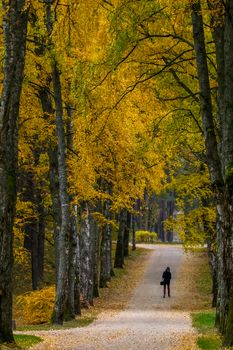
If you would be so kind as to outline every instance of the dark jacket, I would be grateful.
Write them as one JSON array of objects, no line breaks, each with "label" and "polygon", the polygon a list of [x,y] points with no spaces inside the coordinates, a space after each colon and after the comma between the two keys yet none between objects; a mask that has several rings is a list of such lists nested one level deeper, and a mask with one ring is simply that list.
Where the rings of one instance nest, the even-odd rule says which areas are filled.
[{"label": "dark jacket", "polygon": [[171,274],[171,272],[166,270],[163,272],[162,278],[164,279],[165,284],[169,284],[172,277]]}]

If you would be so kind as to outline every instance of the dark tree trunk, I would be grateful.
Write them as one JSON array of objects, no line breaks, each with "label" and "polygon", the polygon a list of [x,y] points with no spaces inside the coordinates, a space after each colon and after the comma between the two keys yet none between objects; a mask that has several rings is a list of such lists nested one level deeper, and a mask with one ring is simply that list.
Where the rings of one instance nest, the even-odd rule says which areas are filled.
[{"label": "dark tree trunk", "polygon": [[59,324],[63,324],[63,318],[66,305],[66,297],[68,273],[68,259],[69,237],[71,233],[69,206],[69,200],[67,184],[66,155],[65,133],[64,131],[63,112],[60,80],[59,71],[55,62],[53,65],[53,83],[55,100],[56,110],[56,131],[58,139],[58,163],[59,185],[59,195],[61,206],[61,226],[59,234],[57,250],[56,256],[58,257],[57,279],[56,294],[56,298],[53,317],[53,322]]},{"label": "dark tree trunk", "polygon": [[[174,212],[174,201],[172,200],[168,200],[167,203],[167,218],[170,217],[172,217]],[[167,239],[168,242],[172,242],[173,240],[173,232],[171,231],[166,231],[166,235]]]},{"label": "dark tree trunk", "polygon": [[[225,310],[222,311],[222,326],[220,322],[221,328],[225,334],[224,343],[225,346],[233,346],[233,266],[233,196],[233,174],[232,170],[233,166],[233,140],[232,136],[233,132],[233,63],[233,53],[232,49],[233,45],[233,25],[232,21],[233,15],[233,0],[228,0],[224,2],[226,6],[225,11],[224,44],[224,59],[225,75],[224,98],[224,113],[222,117],[222,169],[224,169],[225,190],[224,197],[224,206],[223,227],[225,232],[222,232],[223,237],[222,252],[221,258],[223,259],[224,271],[223,276],[226,287],[226,291],[223,296],[225,306]],[[219,288],[221,291],[220,283],[223,281],[219,281]]]},{"label": "dark tree trunk", "polygon": [[[59,196],[61,207],[61,226],[58,239],[58,244],[56,247],[57,251],[56,255],[58,259],[57,275],[56,292],[56,296],[54,310],[52,317],[52,322],[56,324],[62,324],[66,310],[69,315],[69,311],[66,309],[68,282],[68,274],[69,252],[69,243],[71,231],[70,222],[69,200],[67,180],[66,149],[66,142],[64,126],[64,121],[62,101],[62,97],[60,75],[56,59],[53,54],[50,56],[51,62],[52,78],[56,115],[56,131],[58,143],[58,164],[59,186]],[[53,20],[51,8],[51,3],[45,2],[46,8],[46,23],[49,40],[49,48],[50,50],[54,47],[52,40]]]},{"label": "dark tree trunk", "polygon": [[120,212],[119,217],[119,226],[117,242],[116,250],[115,255],[114,267],[117,268],[123,268],[124,262],[124,237],[125,229],[127,225],[127,211],[126,209],[122,209]]},{"label": "dark tree trunk", "polygon": [[25,225],[24,230],[25,231],[24,246],[30,253],[31,257],[32,285],[32,290],[38,290],[39,284],[43,277],[44,253],[45,226],[45,222],[44,218],[45,216],[41,193],[40,189],[37,189],[34,179],[34,174],[27,172],[29,173],[21,173],[19,182],[21,187],[22,197],[24,201],[27,201],[32,203],[36,211],[34,217],[30,218],[29,222]]},{"label": "dark tree trunk", "polygon": [[202,19],[200,2],[196,1],[192,6],[192,13],[193,33],[194,43],[196,55],[198,75],[200,91],[200,102],[202,114],[203,127],[204,133],[206,153],[206,157],[208,164],[212,184],[215,188],[221,186],[223,182],[221,171],[221,165],[219,157],[216,137],[214,121],[212,110],[211,93],[210,91],[209,74],[207,62],[203,24],[203,19]]},{"label": "dark tree trunk", "polygon": [[45,212],[44,205],[43,205],[41,192],[38,188],[36,191],[36,195],[37,201],[36,199],[37,204],[38,220],[38,273],[39,281],[43,281],[44,269],[44,253],[45,233],[45,226],[46,228],[45,221]]},{"label": "dark tree trunk", "polygon": [[136,250],[136,239],[135,224],[135,216],[133,213],[132,218],[132,251]]},{"label": "dark tree trunk", "polygon": [[[211,104],[210,90],[208,78],[208,70],[206,56],[204,37],[203,25],[200,6],[200,2],[193,4],[192,9],[194,40],[197,58],[198,76],[200,85],[201,97],[201,102],[207,159],[212,184],[216,194],[217,210],[217,231],[218,253],[218,289],[217,312],[217,323],[221,332],[225,335],[224,341],[224,345],[230,346],[233,345],[233,303],[232,299],[233,295],[232,291],[233,279],[233,253],[232,249],[233,233],[232,210],[233,176],[231,171],[233,162],[233,143],[232,139],[233,125],[233,108],[232,104],[233,94],[233,29],[232,25],[233,7],[232,1],[226,1],[224,23],[219,34],[215,29],[215,36],[216,54],[218,67],[219,91],[219,123],[221,130],[220,135],[222,139],[221,147],[217,148]],[[221,165],[218,155],[218,151],[221,151]],[[217,2],[220,11],[223,4]],[[222,42],[224,32],[224,46]],[[224,175],[222,180],[221,170]]]},{"label": "dark tree trunk", "polygon": [[80,286],[81,282],[80,275],[80,239],[78,229],[78,215],[77,206],[74,206],[74,211],[75,213],[73,219],[74,219],[73,223],[74,229],[73,227],[74,232],[76,231],[77,233],[75,237],[76,243],[75,259],[74,268],[75,277],[74,290],[74,301],[75,315],[81,315],[81,311],[80,294]]},{"label": "dark tree trunk", "polygon": [[30,252],[31,258],[31,267],[32,283],[32,287],[33,291],[38,289],[39,282],[39,278],[38,257],[38,224],[36,218],[35,218],[31,220],[31,222],[26,225],[24,229],[25,233],[24,243],[24,247]]},{"label": "dark tree trunk", "polygon": [[[59,187],[58,164],[58,150],[56,145],[52,143],[48,148],[49,164],[49,183],[52,202],[52,211],[54,230],[53,228],[54,233],[55,251],[55,265],[57,270],[58,265],[58,260],[57,251],[59,234],[61,226],[61,207],[59,193]],[[49,90],[49,86],[43,86],[38,91],[38,96],[40,100],[45,120],[51,119],[55,112],[53,108],[50,91]],[[57,271],[56,272],[57,277]]]},{"label": "dark tree trunk", "polygon": [[[100,253],[100,284],[99,282],[100,288],[108,287],[107,286],[107,281],[108,283],[111,279],[112,261],[112,251],[111,224],[107,222],[102,228],[101,244]],[[108,221],[111,220],[110,209],[110,201],[106,201],[104,205],[104,213],[105,217]]]},{"label": "dark tree trunk", "polygon": [[131,221],[131,212],[130,214],[128,210],[127,212],[127,216],[125,229],[124,236],[124,257],[128,257],[129,255],[129,239],[130,235]]},{"label": "dark tree trunk", "polygon": [[1,249],[0,254],[0,344],[6,342],[14,342],[12,331],[12,279],[13,257],[13,225],[15,213],[16,197],[17,148],[17,130],[19,110],[19,106],[23,77],[25,58],[25,49],[27,30],[27,20],[28,14],[26,9],[24,8],[25,2],[24,0],[3,1],[3,28],[5,53],[3,86],[1,99],[0,114],[0,212],[0,245]]},{"label": "dark tree trunk", "polygon": [[67,297],[66,295],[67,301],[65,309],[65,316],[67,320],[74,318],[75,318],[76,311],[75,309],[77,306],[77,299],[75,302],[75,291],[76,275],[76,261],[77,245],[76,247],[77,241],[77,228],[74,215],[71,218],[71,232],[69,236],[69,259],[68,276],[68,280]]},{"label": "dark tree trunk", "polygon": [[[77,215],[77,207],[73,206],[71,218],[71,230],[69,242],[69,260],[68,283],[66,312],[68,318],[75,318],[75,315],[81,315],[80,294],[80,275],[79,277],[80,269],[80,263],[79,240],[78,234]],[[68,149],[72,149],[73,145],[73,139],[72,134],[73,136],[72,125],[72,110],[71,106],[67,106],[67,126],[66,130],[67,138],[67,145]],[[74,196],[70,194],[70,202],[72,202]]]}]

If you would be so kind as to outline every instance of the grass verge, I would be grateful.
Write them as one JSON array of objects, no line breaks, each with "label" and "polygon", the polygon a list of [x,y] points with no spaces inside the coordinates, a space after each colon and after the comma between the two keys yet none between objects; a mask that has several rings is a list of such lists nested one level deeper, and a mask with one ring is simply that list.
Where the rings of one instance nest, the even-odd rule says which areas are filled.
[{"label": "grass verge", "polygon": [[0,345],[0,349],[3,350],[25,350],[30,348],[38,343],[39,343],[44,340],[43,339],[37,336],[32,335],[20,334],[14,334],[14,337],[15,343],[12,343]]},{"label": "grass verge", "polygon": [[42,341],[42,339],[40,337],[32,335],[16,334],[18,335],[14,335],[14,338],[17,345],[19,349],[27,349],[36,344]]},{"label": "grass verge", "polygon": [[215,313],[214,309],[209,311],[205,311],[194,313],[192,313],[192,321],[193,327],[195,327],[198,331],[199,335],[197,339],[197,344],[200,349],[207,350],[219,350],[221,346],[221,339],[215,327]]}]

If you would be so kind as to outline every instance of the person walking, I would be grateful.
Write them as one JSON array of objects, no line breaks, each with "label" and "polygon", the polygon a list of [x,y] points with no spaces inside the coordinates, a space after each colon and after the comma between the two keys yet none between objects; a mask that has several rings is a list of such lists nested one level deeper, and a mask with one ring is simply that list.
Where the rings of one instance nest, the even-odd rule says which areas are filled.
[{"label": "person walking", "polygon": [[163,299],[164,297],[165,299],[166,294],[166,290],[167,288],[168,297],[170,297],[170,281],[172,277],[170,270],[170,267],[167,267],[165,271],[163,272],[162,276],[164,284],[163,283],[164,289]]}]

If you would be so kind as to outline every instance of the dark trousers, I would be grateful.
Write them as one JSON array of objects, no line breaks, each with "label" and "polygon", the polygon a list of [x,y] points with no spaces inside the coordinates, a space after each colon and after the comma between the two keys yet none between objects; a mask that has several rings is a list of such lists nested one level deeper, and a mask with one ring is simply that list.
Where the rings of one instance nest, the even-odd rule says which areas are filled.
[{"label": "dark trousers", "polygon": [[166,286],[167,288],[168,297],[170,297],[170,282],[165,282],[164,287],[164,296],[166,296]]}]

